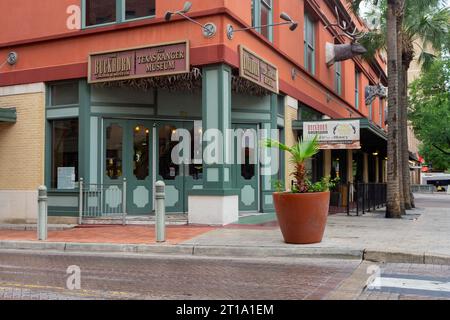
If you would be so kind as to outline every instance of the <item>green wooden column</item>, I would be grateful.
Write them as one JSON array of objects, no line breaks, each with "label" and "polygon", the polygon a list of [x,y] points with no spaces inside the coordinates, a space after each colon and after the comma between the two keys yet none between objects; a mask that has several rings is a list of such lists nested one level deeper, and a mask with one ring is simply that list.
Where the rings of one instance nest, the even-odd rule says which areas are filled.
[{"label": "green wooden column", "polygon": [[[231,130],[231,68],[225,65],[216,65],[218,66],[207,67],[203,69],[203,90],[202,105],[203,129],[204,139],[203,143],[204,159],[203,170],[204,174],[202,194],[209,195],[237,195],[237,190],[232,190],[231,164],[225,160],[232,156],[231,149],[232,140],[227,134],[227,130]],[[216,152],[211,152],[213,147]]]},{"label": "green wooden column", "polygon": [[90,108],[91,110],[90,101],[90,86],[85,79],[79,81],[79,177],[83,178],[85,183],[90,183],[90,148],[91,140],[90,131],[91,133],[90,124]]},{"label": "green wooden column", "polygon": [[193,190],[189,192],[188,208],[189,212],[189,222],[195,224],[222,225],[237,222],[238,218],[238,191],[232,188],[232,163],[225,160],[232,159],[232,136],[226,132],[231,129],[231,68],[225,65],[215,65],[203,68],[202,124],[203,128],[203,184],[202,189]]},{"label": "green wooden column", "polygon": [[[273,212],[274,210],[273,199],[272,195],[274,191],[273,183],[279,179],[278,174],[278,170],[282,170],[283,165],[280,160],[278,156],[279,153],[277,149],[273,148],[265,151],[272,160],[270,164],[270,167],[266,166],[263,169],[263,175],[261,176],[262,200],[261,198],[262,210],[264,212]],[[273,132],[270,130],[277,130],[278,128],[277,124],[278,112],[278,94],[272,94],[270,101],[271,121],[263,124],[261,128],[270,135]],[[281,141],[282,137],[281,136],[268,136],[266,137]],[[272,175],[264,174],[266,172],[270,170],[273,174]]]}]

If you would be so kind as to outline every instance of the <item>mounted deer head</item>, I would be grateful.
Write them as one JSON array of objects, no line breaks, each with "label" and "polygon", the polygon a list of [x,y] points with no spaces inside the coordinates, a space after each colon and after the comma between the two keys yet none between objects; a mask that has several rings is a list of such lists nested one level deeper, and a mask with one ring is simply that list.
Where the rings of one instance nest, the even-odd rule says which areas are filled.
[{"label": "mounted deer head", "polygon": [[365,101],[366,105],[369,105],[374,101],[377,96],[381,98],[386,98],[388,93],[387,88],[385,87],[380,83],[377,85],[370,85],[366,86],[365,91]]},{"label": "mounted deer head", "polygon": [[351,40],[351,44],[338,44],[326,43],[326,56],[327,64],[330,68],[335,62],[347,60],[359,55],[365,54],[368,51],[365,47],[358,43],[359,40],[365,36],[368,32],[358,31],[356,25],[352,31],[351,29],[351,25],[347,25],[347,21],[341,21],[338,9],[339,8],[335,7],[337,22],[333,24],[330,24],[325,27],[326,29],[333,28],[337,33],[334,38],[341,36],[343,36]]}]

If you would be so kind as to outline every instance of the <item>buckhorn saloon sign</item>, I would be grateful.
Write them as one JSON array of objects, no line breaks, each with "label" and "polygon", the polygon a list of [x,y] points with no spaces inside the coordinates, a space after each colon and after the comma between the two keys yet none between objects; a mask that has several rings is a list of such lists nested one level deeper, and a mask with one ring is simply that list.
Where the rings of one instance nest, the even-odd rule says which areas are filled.
[{"label": "buckhorn saloon sign", "polygon": [[258,56],[243,46],[241,44],[240,49],[240,76],[259,85],[272,92],[278,94],[279,92],[278,69],[274,66]]},{"label": "buckhorn saloon sign", "polygon": [[320,147],[320,149],[361,149],[360,140],[360,124],[359,120],[343,120],[341,121],[328,121],[306,122],[303,123],[303,135],[305,140],[312,140],[317,134]]},{"label": "buckhorn saloon sign", "polygon": [[168,43],[151,46],[129,49],[119,51],[95,53],[89,56],[89,69],[88,82],[93,83],[141,78],[177,74],[189,72],[190,63],[189,58],[189,41],[178,42]]}]

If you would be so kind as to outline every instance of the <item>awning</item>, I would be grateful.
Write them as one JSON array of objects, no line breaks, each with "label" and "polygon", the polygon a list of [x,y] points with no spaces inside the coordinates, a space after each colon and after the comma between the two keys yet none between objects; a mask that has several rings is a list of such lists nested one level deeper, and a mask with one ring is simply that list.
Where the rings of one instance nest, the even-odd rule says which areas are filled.
[{"label": "awning", "polygon": [[293,130],[296,130],[302,133],[303,129],[304,123],[320,121],[354,120],[359,120],[361,130],[360,134],[362,149],[366,152],[374,153],[376,152],[383,156],[387,155],[387,134],[382,128],[378,126],[374,123],[366,118],[362,118],[358,119],[339,119],[319,120],[309,121],[293,120],[292,127],[293,125]]},{"label": "awning", "polygon": [[17,119],[17,115],[16,108],[0,108],[0,122],[6,122],[15,123]]}]

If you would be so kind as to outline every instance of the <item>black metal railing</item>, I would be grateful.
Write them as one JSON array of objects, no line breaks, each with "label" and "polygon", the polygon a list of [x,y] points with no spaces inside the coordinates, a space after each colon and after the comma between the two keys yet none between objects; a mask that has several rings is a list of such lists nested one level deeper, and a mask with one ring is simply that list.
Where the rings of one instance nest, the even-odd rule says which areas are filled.
[{"label": "black metal railing", "polygon": [[375,211],[386,206],[387,196],[387,185],[380,183],[356,183],[354,184],[349,184],[348,193],[349,200],[347,207],[347,214],[350,215],[353,211],[358,216],[367,212]]}]

